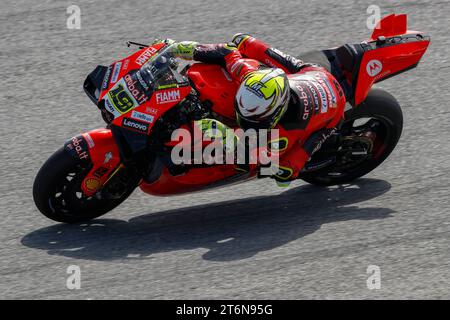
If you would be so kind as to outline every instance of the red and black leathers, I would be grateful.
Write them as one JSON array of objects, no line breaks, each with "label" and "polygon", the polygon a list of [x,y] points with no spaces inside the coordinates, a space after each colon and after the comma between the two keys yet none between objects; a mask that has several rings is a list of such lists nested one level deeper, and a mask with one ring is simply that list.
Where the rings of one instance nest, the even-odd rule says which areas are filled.
[{"label": "red and black leathers", "polygon": [[280,160],[279,171],[273,176],[278,180],[286,181],[296,178],[312,154],[318,150],[326,139],[333,134],[337,125],[343,117],[346,100],[343,91],[338,82],[325,68],[315,65],[307,64],[300,60],[271,47],[260,40],[248,35],[239,34],[233,38],[233,42],[228,44],[197,45],[194,51],[193,58],[198,61],[219,64],[225,67],[235,81],[240,82],[250,72],[257,70],[263,65],[273,68],[282,68],[288,75],[291,91],[291,97],[288,109],[276,127],[279,131],[279,148]]}]

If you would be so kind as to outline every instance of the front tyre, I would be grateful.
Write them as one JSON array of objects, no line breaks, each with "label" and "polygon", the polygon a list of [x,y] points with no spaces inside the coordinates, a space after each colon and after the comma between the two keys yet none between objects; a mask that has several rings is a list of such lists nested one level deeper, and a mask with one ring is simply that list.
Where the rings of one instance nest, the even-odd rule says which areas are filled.
[{"label": "front tyre", "polygon": [[86,197],[81,190],[81,183],[88,172],[88,169],[82,166],[81,162],[66,152],[64,148],[59,148],[44,164],[39,171],[35,179],[33,187],[33,195],[34,201],[37,207],[42,214],[51,219],[58,222],[71,223],[84,222],[98,217],[112,210],[125,200],[134,190],[138,183],[136,183],[123,193],[119,198],[109,199],[102,198],[101,193],[94,194],[92,197]]},{"label": "front tyre", "polygon": [[[381,164],[390,154],[394,149],[400,138],[403,126],[403,116],[401,108],[397,101],[392,95],[385,91],[380,89],[372,89],[369,93],[365,101],[360,105],[346,112],[344,122],[340,130],[341,140],[339,148],[334,155],[336,159],[336,163],[318,170],[301,174],[300,178],[309,183],[317,185],[336,185],[350,182],[369,173]],[[327,150],[319,150],[309,162],[319,161],[327,152]]]}]

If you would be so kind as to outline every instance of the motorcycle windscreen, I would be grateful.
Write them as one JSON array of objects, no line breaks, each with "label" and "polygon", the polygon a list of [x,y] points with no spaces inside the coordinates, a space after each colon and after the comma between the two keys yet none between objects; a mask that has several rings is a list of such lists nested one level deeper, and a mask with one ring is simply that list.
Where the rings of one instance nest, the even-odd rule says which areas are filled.
[{"label": "motorcycle windscreen", "polygon": [[148,134],[156,119],[160,117],[163,113],[181,101],[190,92],[189,81],[177,71],[178,64],[176,59],[172,55],[169,47],[162,49],[145,63],[138,69],[129,71],[119,80],[114,85],[103,97],[104,110],[109,113],[113,125],[119,126],[129,130],[141,133]]}]

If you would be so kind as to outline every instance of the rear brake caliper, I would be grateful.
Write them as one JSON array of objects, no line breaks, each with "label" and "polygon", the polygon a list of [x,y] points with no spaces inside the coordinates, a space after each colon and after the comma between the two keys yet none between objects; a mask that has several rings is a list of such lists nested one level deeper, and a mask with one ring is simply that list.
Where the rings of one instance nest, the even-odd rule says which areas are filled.
[{"label": "rear brake caliper", "polygon": [[356,157],[366,158],[371,155],[373,148],[373,143],[374,139],[370,136],[371,132],[367,132],[360,136],[350,136],[342,138],[342,144],[340,150],[339,150],[343,157],[342,158],[347,160],[354,161]]}]

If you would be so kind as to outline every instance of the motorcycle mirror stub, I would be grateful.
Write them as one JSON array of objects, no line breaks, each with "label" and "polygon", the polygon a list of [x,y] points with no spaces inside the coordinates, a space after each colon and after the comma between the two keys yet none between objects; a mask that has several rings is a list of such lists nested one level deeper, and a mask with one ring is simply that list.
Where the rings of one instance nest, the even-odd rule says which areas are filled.
[{"label": "motorcycle mirror stub", "polygon": [[131,41],[127,41],[126,43],[127,47],[131,47],[131,45],[134,45],[139,47],[139,49],[143,49],[149,47],[149,45],[144,44],[136,42]]}]

